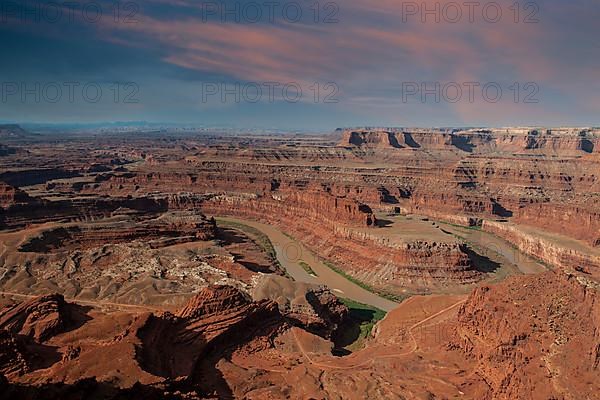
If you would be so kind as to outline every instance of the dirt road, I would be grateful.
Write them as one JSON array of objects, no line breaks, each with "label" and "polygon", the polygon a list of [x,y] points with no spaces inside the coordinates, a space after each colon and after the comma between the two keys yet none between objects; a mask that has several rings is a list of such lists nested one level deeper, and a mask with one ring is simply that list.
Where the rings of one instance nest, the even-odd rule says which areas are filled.
[{"label": "dirt road", "polygon": [[[95,301],[91,300],[83,300],[71,298],[65,298],[65,301],[81,305],[85,305],[95,307],[114,307],[121,310],[133,310],[137,311],[160,312],[166,310],[161,308],[141,305],[119,303],[103,301],[99,300]],[[11,292],[0,291],[0,296],[4,296],[17,298],[24,299],[30,299],[39,297],[42,295],[33,295],[23,294]]]},{"label": "dirt road", "polygon": [[407,332],[413,343],[412,349],[406,351],[395,353],[378,354],[378,355],[363,350],[361,354],[365,354],[367,358],[351,365],[342,365],[320,362],[312,359],[309,353],[305,350],[297,336],[295,329],[293,332],[296,343],[305,358],[313,365],[325,370],[329,370],[342,369],[346,370],[359,368],[363,368],[367,365],[374,362],[379,359],[395,358],[405,356],[414,353],[418,348],[418,344],[416,338],[414,337],[413,330],[438,317],[452,310],[465,302],[465,300],[461,300],[419,321],[408,328]]}]

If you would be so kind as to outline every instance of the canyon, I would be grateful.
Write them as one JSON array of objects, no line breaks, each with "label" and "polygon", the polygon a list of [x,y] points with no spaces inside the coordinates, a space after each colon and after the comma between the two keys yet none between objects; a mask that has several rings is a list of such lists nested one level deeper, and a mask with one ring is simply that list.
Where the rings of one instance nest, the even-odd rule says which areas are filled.
[{"label": "canyon", "polygon": [[510,280],[492,287],[482,286],[468,296],[416,296],[404,302],[377,325],[364,348],[344,357],[332,356],[332,341],[309,330],[310,320],[283,315],[274,301],[265,299],[254,301],[230,286],[208,286],[175,312],[121,311],[105,312],[67,302],[59,295],[38,297],[4,309],[0,314],[2,348],[0,372],[4,375],[2,395],[23,398],[54,398],[58,396],[97,395],[109,398],[140,396],[147,398],[309,398],[322,399],[372,398],[489,398],[500,399],[593,398],[598,392],[598,363],[600,359],[598,328],[600,312],[597,288],[580,283],[575,277],[556,272]]},{"label": "canyon", "polygon": [[67,398],[94,394],[108,398],[139,396],[146,398],[346,398],[591,399],[597,394],[600,353],[600,311],[597,294],[600,283],[600,129],[590,128],[503,128],[487,129],[346,128],[325,134],[231,134],[224,132],[174,132],[35,134],[12,125],[0,127],[0,342],[0,385],[7,398]]}]

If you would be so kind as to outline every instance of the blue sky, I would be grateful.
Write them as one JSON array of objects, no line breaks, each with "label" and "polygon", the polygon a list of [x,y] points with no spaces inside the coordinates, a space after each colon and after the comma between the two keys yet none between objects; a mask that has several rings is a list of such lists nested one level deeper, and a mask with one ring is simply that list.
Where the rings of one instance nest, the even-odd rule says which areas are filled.
[{"label": "blue sky", "polygon": [[[35,122],[76,122],[140,120],[215,125],[325,129],[358,125],[413,126],[600,125],[600,3],[596,0],[525,2],[506,1],[486,2],[468,8],[464,2],[433,1],[405,2],[391,0],[322,2],[309,1],[261,2],[244,1],[208,2],[192,0],[121,2],[117,11],[112,1],[46,2],[0,0],[1,70],[0,120]],[[498,89],[503,94],[496,102]]]}]

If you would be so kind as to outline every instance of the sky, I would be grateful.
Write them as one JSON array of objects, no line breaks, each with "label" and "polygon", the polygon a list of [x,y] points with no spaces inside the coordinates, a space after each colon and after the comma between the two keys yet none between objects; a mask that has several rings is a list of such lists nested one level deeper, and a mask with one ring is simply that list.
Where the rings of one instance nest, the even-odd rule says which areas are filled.
[{"label": "sky", "polygon": [[369,0],[318,1],[238,0],[214,1],[191,0],[105,1],[0,1],[0,121],[67,123],[138,121],[184,123],[218,126],[309,129],[330,129],[347,126],[600,126],[600,0],[488,1],[422,1]]}]

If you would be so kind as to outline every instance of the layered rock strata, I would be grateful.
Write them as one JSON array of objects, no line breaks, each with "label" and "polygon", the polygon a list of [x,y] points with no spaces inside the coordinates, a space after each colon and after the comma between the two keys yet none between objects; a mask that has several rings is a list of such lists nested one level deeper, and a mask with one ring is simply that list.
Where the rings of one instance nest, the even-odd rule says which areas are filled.
[{"label": "layered rock strata", "polygon": [[[104,398],[115,399],[130,396],[183,399],[214,398],[280,399],[305,397],[334,399],[389,398],[452,398],[504,400],[516,398],[542,399],[555,398],[593,398],[599,389],[597,379],[600,356],[598,285],[581,274],[549,272],[536,276],[515,276],[500,284],[479,287],[468,296],[416,296],[391,312],[377,325],[364,348],[344,357],[332,356],[332,343],[325,338],[310,333],[296,320],[288,320],[271,300],[251,301],[245,294],[226,286],[214,286],[204,289],[173,313],[118,311],[108,313],[88,308],[72,311],[76,306],[66,303],[57,308],[52,305],[56,298],[35,299],[0,312],[15,323],[3,324],[0,333],[0,378],[1,396],[46,399],[64,398],[67,393],[85,396],[103,394]],[[75,324],[54,323],[71,319]],[[45,332],[42,336],[26,332]]]},{"label": "layered rock strata", "polygon": [[600,278],[600,251],[596,249],[568,238],[555,235],[550,236],[545,234],[526,229],[503,222],[488,221],[484,221],[482,228],[486,231],[493,233],[498,236],[503,238],[517,246],[520,251],[533,256],[552,266],[568,271],[576,270],[585,272],[592,275],[597,278]]}]

